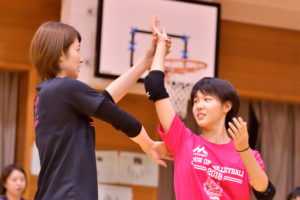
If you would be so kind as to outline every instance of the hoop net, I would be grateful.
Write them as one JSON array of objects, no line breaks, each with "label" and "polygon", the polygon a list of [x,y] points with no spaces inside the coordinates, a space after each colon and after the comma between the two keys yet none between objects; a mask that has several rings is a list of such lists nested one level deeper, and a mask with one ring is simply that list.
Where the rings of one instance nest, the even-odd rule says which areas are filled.
[{"label": "hoop net", "polygon": [[190,98],[191,91],[194,84],[196,82],[204,75],[203,70],[208,65],[200,61],[187,59],[180,59],[182,58],[177,59],[169,58],[165,60],[165,73],[166,75],[165,84],[168,94],[169,92],[171,102],[174,108],[176,113],[178,114],[180,118],[184,119],[186,117],[187,113],[188,102]]}]

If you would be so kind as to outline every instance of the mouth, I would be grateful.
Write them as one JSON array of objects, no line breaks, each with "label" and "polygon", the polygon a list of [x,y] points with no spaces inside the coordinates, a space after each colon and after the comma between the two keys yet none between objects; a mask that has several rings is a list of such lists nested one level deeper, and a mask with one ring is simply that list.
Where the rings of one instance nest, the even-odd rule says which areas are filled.
[{"label": "mouth", "polygon": [[197,113],[196,116],[197,119],[200,120],[204,119],[206,116],[204,113]]},{"label": "mouth", "polygon": [[21,188],[17,188],[15,189],[19,192],[22,192],[24,190]]}]

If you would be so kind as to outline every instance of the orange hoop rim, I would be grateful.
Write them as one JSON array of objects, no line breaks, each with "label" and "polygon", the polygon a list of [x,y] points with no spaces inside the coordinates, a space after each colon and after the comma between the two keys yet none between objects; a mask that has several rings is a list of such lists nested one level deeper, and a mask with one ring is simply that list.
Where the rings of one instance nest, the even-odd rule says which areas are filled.
[{"label": "orange hoop rim", "polygon": [[[164,67],[166,72],[182,74],[183,73],[190,72],[194,72],[202,69],[207,67],[207,64],[201,61],[197,60],[188,59],[180,58],[166,58],[165,60],[165,65]],[[176,66],[167,65],[166,63],[172,63],[172,62],[188,63],[192,63],[198,65],[196,66],[191,66],[179,67],[175,65]]]}]

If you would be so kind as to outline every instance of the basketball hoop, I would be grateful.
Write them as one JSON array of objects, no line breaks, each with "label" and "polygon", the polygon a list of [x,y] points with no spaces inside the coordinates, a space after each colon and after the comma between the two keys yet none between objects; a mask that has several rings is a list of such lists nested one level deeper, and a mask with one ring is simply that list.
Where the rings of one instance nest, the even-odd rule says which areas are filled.
[{"label": "basketball hoop", "polygon": [[207,64],[203,62],[195,60],[179,58],[165,58],[165,72],[166,76],[165,83],[166,88],[170,96],[170,99],[175,111],[179,116],[180,118],[184,119],[187,114],[187,110],[188,102],[190,98],[191,91],[194,84],[196,82],[203,76],[203,69],[207,67]]}]

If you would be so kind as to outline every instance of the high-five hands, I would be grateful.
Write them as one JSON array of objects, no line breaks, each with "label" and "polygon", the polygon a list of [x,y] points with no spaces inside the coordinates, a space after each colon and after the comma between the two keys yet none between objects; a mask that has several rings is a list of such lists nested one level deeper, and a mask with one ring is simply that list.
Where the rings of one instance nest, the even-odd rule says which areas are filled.
[{"label": "high-five hands", "polygon": [[[147,56],[152,59],[155,53],[156,47],[159,41],[159,35],[158,33],[162,34],[159,30],[159,18],[157,16],[153,16],[151,21],[151,25],[150,25],[152,33],[152,41],[150,47],[147,52]],[[167,36],[167,40],[166,40],[162,42],[165,42],[166,50],[166,54],[167,56],[170,52],[171,44],[171,38]],[[165,34],[166,36],[166,33]]]},{"label": "high-five hands", "polygon": [[159,16],[153,16],[152,19],[151,28],[153,36],[153,38],[155,38],[157,42],[157,43],[161,42],[165,43],[166,47],[166,55],[170,53],[171,42],[171,38],[167,35],[165,28],[162,28],[162,30],[160,30],[160,21],[158,17]]}]

